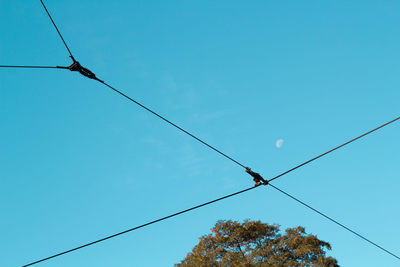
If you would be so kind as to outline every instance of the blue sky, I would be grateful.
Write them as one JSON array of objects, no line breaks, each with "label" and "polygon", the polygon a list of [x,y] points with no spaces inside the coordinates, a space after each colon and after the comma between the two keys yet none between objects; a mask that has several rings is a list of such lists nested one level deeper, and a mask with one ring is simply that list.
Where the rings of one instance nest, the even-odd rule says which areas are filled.
[{"label": "blue sky", "polygon": [[[107,82],[267,177],[271,177],[339,144],[398,116],[400,43],[398,1],[202,1],[61,1],[47,0],[47,5],[76,58]],[[0,69],[0,208],[2,212],[0,223],[0,266],[18,266],[97,239],[251,186],[252,180],[242,169],[99,84],[78,74],[60,70],[30,70]],[[49,261],[37,266],[171,266],[182,259],[219,219],[249,219],[278,224],[283,228],[301,226],[332,245],[331,255],[337,258],[341,266],[399,266],[397,260],[270,188],[258,188],[247,193]],[[400,254],[398,243],[400,216],[398,212],[400,125],[396,123],[279,179],[274,184],[331,216],[395,253]],[[0,65],[70,65],[68,54],[38,1],[0,1]],[[278,139],[285,140],[281,149],[274,145]]]}]

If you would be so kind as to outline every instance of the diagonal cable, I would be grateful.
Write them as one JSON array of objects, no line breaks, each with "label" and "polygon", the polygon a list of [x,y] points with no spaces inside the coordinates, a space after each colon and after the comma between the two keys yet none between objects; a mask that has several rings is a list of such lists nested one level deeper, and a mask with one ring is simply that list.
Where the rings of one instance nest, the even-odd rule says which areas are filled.
[{"label": "diagonal cable", "polygon": [[246,168],[246,166],[231,157],[199,138],[184,129],[176,124],[167,119],[161,115],[142,104],[135,100],[130,97],[124,93],[118,90],[105,82],[100,80],[96,78],[96,80],[103,84],[117,93],[121,95],[137,105],[153,114],[169,124],[183,132],[216,152],[230,160],[240,166],[244,168]]},{"label": "diagonal cable", "polygon": [[40,1],[46,12],[51,21],[55,28],[57,32],[69,53],[71,58],[74,59],[74,58],[70,50],[61,33],[58,28],[49,12],[44,3],[42,0],[40,0]]},{"label": "diagonal cable", "polygon": [[314,208],[302,201],[288,193],[282,190],[271,184],[269,184],[270,186],[280,192],[308,208],[336,224],[355,235],[387,253],[396,258],[400,260],[400,257],[379,245],[367,238],[337,221],[333,219],[329,216]]},{"label": "diagonal cable", "polygon": [[[181,214],[189,211],[215,202],[226,198],[249,190],[256,187],[252,187],[232,194],[197,206],[159,219],[142,225],[107,237],[81,246],[32,263],[24,266],[29,266],[82,248],[108,239],[120,235],[146,226]],[[90,72],[93,76],[84,75],[96,80],[102,83],[114,91],[143,108],[160,118],[171,125],[178,129],[227,158],[244,168],[246,168],[245,166],[214,147],[205,142],[157,113],[118,90],[104,82],[96,78],[94,74]],[[290,169],[268,180],[269,182],[297,169],[319,158],[359,139],[383,127],[400,119],[399,117],[382,125],[351,140],[328,151]],[[400,259],[399,257],[361,235],[329,217],[287,193],[270,184],[272,187],[290,197],[298,202],[323,216],[347,230],[370,243],[397,258]],[[42,4],[63,42],[75,64],[75,60],[69,48],[42,0],[40,0]],[[66,68],[64,67],[54,67],[57,68]]]},{"label": "diagonal cable", "polygon": [[[167,119],[159,114],[148,108],[144,105],[135,100],[103,81],[96,79],[98,81],[111,89],[124,97],[150,112],[163,120],[178,129],[192,137],[203,144],[237,164],[242,167],[246,169],[246,166],[224,153],[197,137]],[[400,116],[375,128],[334,148],[300,164],[272,178],[268,180],[268,182],[272,181],[299,168],[338,149],[351,143],[359,139],[380,129],[400,119]]]},{"label": "diagonal cable", "polygon": [[227,195],[211,201],[201,204],[173,214],[160,218],[133,228],[128,229],[124,231],[108,236],[97,240],[65,251],[45,258],[36,261],[25,265],[22,267],[30,266],[41,262],[46,261],[59,256],[87,247],[106,240],[110,239],[129,232],[139,229],[158,222],[174,217],[179,215],[205,206],[222,200],[251,190],[257,187],[251,187],[228,195]]},{"label": "diagonal cable", "polygon": [[[28,264],[23,266],[29,266],[63,255],[83,248],[106,240],[138,229],[187,212],[210,204],[239,194],[250,190],[257,187],[251,187],[241,191],[219,198],[179,212],[173,214],[150,222],[103,238],[80,246],[48,257]],[[338,225],[359,237],[380,249],[393,256],[400,259],[398,256],[372,241],[328,216],[307,204],[269,183],[268,184],[275,189],[288,196],[303,205],[314,211]],[[285,175],[291,171],[300,167],[341,147],[362,137],[387,125],[399,119],[399,117],[382,125],[366,133],[339,146],[308,161],[296,167],[291,169],[276,177],[276,178]],[[116,92],[120,94],[138,105],[171,124],[181,130],[195,138],[199,141],[203,143],[200,139],[198,139],[187,132],[178,126],[167,120],[153,111],[116,89],[104,82],[96,78],[94,78]],[[217,150],[216,151],[232,160],[242,166],[242,165]],[[274,179],[274,178],[269,180],[270,181]]]},{"label": "diagonal cable", "polygon": [[[143,108],[150,112],[171,125],[195,139],[218,153],[242,167],[245,168],[247,167],[231,157],[202,140],[169,120],[135,100],[113,87],[101,80],[96,78],[94,74],[90,72],[93,76],[88,78],[94,79],[105,85],[119,94]],[[296,166],[268,180],[268,182],[272,181],[305,165],[338,149],[359,139],[383,127],[400,119],[398,116],[397,118],[378,127],[361,135],[334,148],[307,161]],[[63,42],[69,53],[74,63],[76,62],[70,50],[58,28],[49,12],[44,3],[43,0],[40,1],[53,24]],[[88,77],[85,73],[84,75]]]},{"label": "diagonal cable", "polygon": [[272,181],[295,170],[313,161],[330,153],[338,149],[355,141],[365,136],[382,128],[400,119],[400,116],[396,118],[377,127],[367,132],[340,145],[330,150],[315,157],[296,166],[272,178],[268,180],[268,182]]},{"label": "diagonal cable", "polygon": [[[118,236],[150,225],[176,216],[199,208],[216,202],[251,190],[257,187],[251,187],[219,198],[196,206],[161,218],[152,221],[123,231],[85,244],[53,255],[33,262],[25,265],[23,267],[31,266],[41,262],[43,262],[65,254],[93,245]],[[307,204],[284,191],[271,184],[268,184],[275,189],[291,198],[310,209],[338,225],[362,239],[368,242],[376,247],[393,256],[398,259],[400,259],[400,257],[391,252],[379,245],[360,234],[343,225],[343,224],[335,220]]]}]

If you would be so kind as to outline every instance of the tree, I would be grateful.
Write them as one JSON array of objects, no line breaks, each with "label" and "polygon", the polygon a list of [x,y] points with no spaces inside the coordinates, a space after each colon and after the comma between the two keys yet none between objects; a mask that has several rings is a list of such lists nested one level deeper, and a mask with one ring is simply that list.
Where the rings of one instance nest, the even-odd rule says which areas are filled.
[{"label": "tree", "polygon": [[246,220],[242,223],[235,221],[227,220],[229,221],[218,221],[215,226],[211,229],[211,234],[205,235],[200,238],[199,242],[180,264],[175,265],[176,267],[191,266],[212,267],[227,266],[240,266],[244,267],[257,266],[263,267],[268,266],[286,267],[309,266],[316,266],[320,267],[325,266],[333,267],[338,266],[336,259],[326,256],[325,249],[331,250],[330,244],[320,240],[314,235],[306,234],[305,228],[301,227],[286,229],[285,234],[280,234],[280,226],[276,225],[270,225],[256,221],[252,221]]}]

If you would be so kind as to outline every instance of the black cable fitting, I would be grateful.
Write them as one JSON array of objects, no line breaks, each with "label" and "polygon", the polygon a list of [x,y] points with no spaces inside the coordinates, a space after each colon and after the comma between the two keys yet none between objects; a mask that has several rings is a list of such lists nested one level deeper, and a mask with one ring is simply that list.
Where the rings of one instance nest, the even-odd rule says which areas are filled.
[{"label": "black cable fitting", "polygon": [[252,171],[251,168],[247,167],[245,167],[245,171],[250,175],[253,177],[253,181],[255,182],[255,186],[258,186],[262,184],[264,185],[268,185],[268,181],[263,178],[260,174]]},{"label": "black cable fitting", "polygon": [[97,80],[101,82],[103,82],[102,80],[98,79],[94,73],[88,69],[84,67],[77,61],[72,57],[73,63],[67,68],[71,71],[76,71],[82,74],[82,75],[91,79]]},{"label": "black cable fitting", "polygon": [[73,63],[69,66],[68,67],[62,66],[56,66],[56,68],[64,69],[68,69],[71,71],[76,71],[80,73],[84,76],[98,81],[102,83],[104,83],[105,82],[99,79],[98,79],[94,73],[88,69],[84,67],[77,61],[76,62],[75,58],[72,56],[69,57],[73,60]]},{"label": "black cable fitting", "polygon": [[82,66],[79,62],[75,60],[73,56],[70,56],[73,61],[73,62],[69,67],[61,66],[56,66],[56,68],[64,69],[68,69],[71,71],[76,71],[80,73],[84,76],[98,81],[102,83],[104,83],[105,82],[99,79],[98,79],[94,73],[88,69]]}]

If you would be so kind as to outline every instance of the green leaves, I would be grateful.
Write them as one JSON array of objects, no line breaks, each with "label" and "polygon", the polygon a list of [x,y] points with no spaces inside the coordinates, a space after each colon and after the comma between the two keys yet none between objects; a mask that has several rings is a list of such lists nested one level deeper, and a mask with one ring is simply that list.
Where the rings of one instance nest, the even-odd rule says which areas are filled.
[{"label": "green leaves", "polygon": [[180,264],[174,266],[213,266],[217,267],[222,266],[291,266],[295,267],[299,266],[338,266],[337,260],[331,257],[325,257],[326,251],[331,249],[330,244],[318,239],[316,235],[307,234],[304,227],[290,228],[286,230],[284,235],[280,234],[280,226],[266,224],[259,221],[252,221],[246,220],[242,223],[235,221],[227,220],[229,221],[218,221],[215,226],[211,229],[211,233],[200,238],[199,242]]}]

